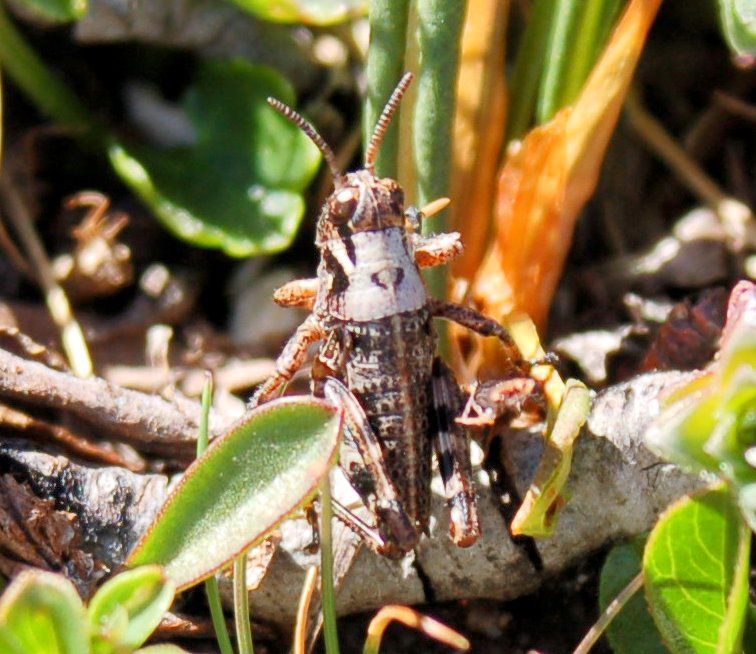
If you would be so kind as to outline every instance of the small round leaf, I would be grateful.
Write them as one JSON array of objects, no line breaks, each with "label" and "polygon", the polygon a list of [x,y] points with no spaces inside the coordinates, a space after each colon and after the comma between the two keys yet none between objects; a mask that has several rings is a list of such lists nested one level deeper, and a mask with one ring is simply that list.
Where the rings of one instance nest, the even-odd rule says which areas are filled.
[{"label": "small round leaf", "polygon": [[19,645],[23,654],[88,654],[90,649],[85,610],[81,600],[72,583],[60,575],[37,570],[29,570],[19,575],[0,599],[0,623],[6,631],[6,639]]}]

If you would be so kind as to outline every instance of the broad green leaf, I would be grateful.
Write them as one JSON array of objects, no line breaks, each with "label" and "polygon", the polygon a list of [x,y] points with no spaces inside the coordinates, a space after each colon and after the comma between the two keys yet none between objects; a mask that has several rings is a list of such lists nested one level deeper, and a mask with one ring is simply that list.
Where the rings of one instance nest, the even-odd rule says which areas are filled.
[{"label": "broad green leaf", "polygon": [[36,14],[45,19],[60,22],[67,22],[76,20],[83,17],[87,12],[89,8],[89,0],[20,0],[20,4],[30,11],[32,14]]},{"label": "broad green leaf", "polygon": [[155,523],[142,538],[128,559],[128,566],[154,563],[164,566],[167,575],[182,589],[194,584],[216,571],[262,538],[314,493],[322,477],[328,473],[336,456],[341,422],[340,414],[329,404],[310,397],[286,397],[258,407],[223,437],[215,441],[190,467],[162,509]]},{"label": "broad green leaf", "polygon": [[174,597],[175,587],[167,578],[159,566],[145,566],[131,571],[126,571],[112,578],[99,589],[89,604],[88,614],[92,632],[92,643],[95,654],[110,652],[114,650],[125,649],[131,650],[143,644],[158,625],[165,612],[170,606]]},{"label": "broad green leaf", "polygon": [[196,130],[196,143],[165,151],[140,145],[113,144],[108,154],[116,171],[175,234],[197,245],[220,248],[232,256],[246,256],[280,250],[288,246],[299,225],[305,207],[301,193],[315,174],[321,155],[305,134],[266,103],[268,95],[293,105],[293,90],[276,71],[240,60],[216,60],[203,63],[197,83],[184,97],[185,109]]},{"label": "broad green leaf", "polygon": [[750,532],[740,515],[729,489],[720,486],[702,494],[684,498],[675,504],[662,516],[649,537],[643,561],[646,594],[653,617],[666,643],[674,654],[735,654],[742,651],[741,645],[748,603]]},{"label": "broad green leaf", "polygon": [[235,5],[266,20],[285,23],[303,23],[313,25],[329,25],[347,20],[367,13],[368,4],[367,0],[294,0],[231,0]]},{"label": "broad green leaf", "polygon": [[170,644],[160,644],[151,646],[137,650],[134,654],[189,654],[187,651],[177,646]]},{"label": "broad green leaf", "polygon": [[756,55],[756,4],[751,0],[719,0],[721,22],[724,34],[729,46],[737,55]]},{"label": "broad green leaf", "polygon": [[16,640],[24,654],[88,654],[90,647],[84,606],[73,584],[62,576],[37,570],[22,572],[0,598],[0,623],[6,631],[6,640]]},{"label": "broad green leaf", "polygon": [[[648,604],[642,593],[638,592],[627,603],[609,625],[605,633],[615,654],[667,654],[669,650],[665,646],[649,612]],[[601,571],[599,590],[599,602],[602,612],[641,570],[645,542],[646,538],[642,536],[614,547],[607,556]]]}]

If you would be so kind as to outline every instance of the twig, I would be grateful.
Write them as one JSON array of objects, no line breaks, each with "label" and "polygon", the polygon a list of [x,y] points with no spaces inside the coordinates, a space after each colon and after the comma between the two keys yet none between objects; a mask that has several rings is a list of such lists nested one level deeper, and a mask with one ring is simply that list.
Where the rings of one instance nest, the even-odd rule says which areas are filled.
[{"label": "twig", "polygon": [[756,122],[756,107],[752,104],[745,102],[739,98],[717,90],[714,95],[714,99],[717,105],[721,107],[731,114],[752,122]]},{"label": "twig", "polygon": [[[0,349],[0,396],[54,409],[65,410],[101,431],[103,437],[111,437],[130,443],[142,451],[161,453],[184,457],[192,456],[199,422],[199,405],[195,402],[185,402],[180,406],[157,397],[121,388],[96,377],[82,379],[70,374],[53,370],[40,363],[29,361]],[[220,433],[231,421],[227,417],[212,415],[213,433]]]},{"label": "twig", "polygon": [[635,93],[629,92],[625,104],[626,114],[631,124],[643,141],[671,170],[689,189],[716,212],[725,228],[732,238],[736,249],[742,248],[746,243],[753,244],[755,240],[753,213],[747,205],[724,192],[683,149],[664,128],[643,106]]}]

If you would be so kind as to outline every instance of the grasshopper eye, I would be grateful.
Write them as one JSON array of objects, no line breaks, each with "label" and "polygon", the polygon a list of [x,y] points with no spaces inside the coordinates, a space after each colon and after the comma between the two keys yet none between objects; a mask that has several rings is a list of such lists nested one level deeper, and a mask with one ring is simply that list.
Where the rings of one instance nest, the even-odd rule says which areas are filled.
[{"label": "grasshopper eye", "polygon": [[359,198],[359,190],[356,188],[345,188],[338,191],[331,199],[329,205],[329,216],[332,222],[336,224],[342,224],[347,222],[353,215],[356,209]]},{"label": "grasshopper eye", "polygon": [[392,208],[397,215],[401,215],[403,213],[404,199],[404,193],[402,189],[397,186],[391,190],[390,195],[390,200]]}]

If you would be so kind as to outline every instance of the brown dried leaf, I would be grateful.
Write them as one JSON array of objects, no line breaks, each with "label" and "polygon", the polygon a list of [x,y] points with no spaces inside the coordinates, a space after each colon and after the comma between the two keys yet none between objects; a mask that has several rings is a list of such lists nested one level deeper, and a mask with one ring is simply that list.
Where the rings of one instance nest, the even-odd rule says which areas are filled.
[{"label": "brown dried leaf", "polygon": [[468,279],[473,276],[485,251],[485,240],[488,236],[494,198],[497,172],[503,142],[506,119],[506,80],[502,73],[506,41],[505,34],[510,2],[506,0],[469,0],[462,40],[457,88],[457,100],[454,130],[454,164],[452,182],[451,224],[461,233],[465,249],[463,254],[453,265],[454,275]]},{"label": "brown dried leaf", "polygon": [[662,0],[632,0],[574,106],[563,109],[548,123],[532,130],[520,145],[511,147],[499,178],[495,211],[497,232],[473,284],[473,296],[485,313],[501,319],[513,313],[527,312],[540,329],[544,327],[552,297],[563,267],[577,216],[595,187],[601,163],[649,29]]}]

